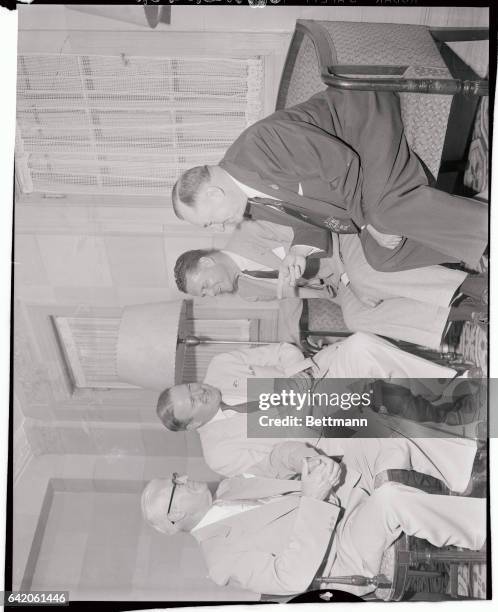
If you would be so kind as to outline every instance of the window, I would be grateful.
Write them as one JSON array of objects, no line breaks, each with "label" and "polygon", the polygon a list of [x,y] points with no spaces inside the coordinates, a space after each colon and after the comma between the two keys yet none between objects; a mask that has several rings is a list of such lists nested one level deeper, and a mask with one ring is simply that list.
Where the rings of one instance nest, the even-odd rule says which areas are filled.
[{"label": "window", "polygon": [[120,318],[84,317],[54,316],[52,318],[65,360],[65,365],[73,385],[76,389],[89,388],[136,388],[119,380],[116,367],[117,360],[116,354]]},{"label": "window", "polygon": [[181,171],[196,165],[218,163],[228,147],[245,128],[263,116],[264,58],[153,57],[56,54],[20,54],[18,60],[18,163],[23,165],[23,191],[28,192],[145,195],[168,194]]},{"label": "window", "polygon": [[[121,319],[117,317],[76,317],[55,315],[52,319],[64,358],[64,365],[74,389],[136,389],[134,386],[121,381],[116,373],[118,332]],[[183,367],[182,379],[187,382],[202,380],[211,359],[217,354],[240,348],[239,344],[224,344],[225,339],[246,342],[249,347],[252,340],[258,339],[259,323],[257,319],[239,319],[219,320],[197,319],[187,321],[186,334],[221,342],[187,348],[185,360]]]}]

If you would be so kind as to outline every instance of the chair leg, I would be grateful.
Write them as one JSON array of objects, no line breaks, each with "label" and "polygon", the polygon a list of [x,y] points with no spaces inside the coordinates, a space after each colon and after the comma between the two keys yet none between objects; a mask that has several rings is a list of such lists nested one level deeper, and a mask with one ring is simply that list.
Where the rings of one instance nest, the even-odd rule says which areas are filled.
[{"label": "chair leg", "polygon": [[[467,157],[472,135],[472,131],[479,101],[479,97],[471,96],[455,95],[452,101],[441,161],[441,166],[436,185],[441,190],[458,195],[468,195],[463,183],[465,168],[465,161]],[[478,75],[447,45],[441,43],[440,48],[441,55],[452,75],[471,80],[479,79]]]}]

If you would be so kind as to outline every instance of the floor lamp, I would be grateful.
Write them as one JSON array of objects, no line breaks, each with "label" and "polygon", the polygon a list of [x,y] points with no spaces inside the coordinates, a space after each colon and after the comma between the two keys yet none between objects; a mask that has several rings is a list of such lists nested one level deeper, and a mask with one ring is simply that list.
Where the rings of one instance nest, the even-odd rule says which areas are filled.
[{"label": "floor lamp", "polygon": [[208,338],[194,336],[187,333],[186,302],[183,300],[142,304],[125,307],[122,314],[118,335],[117,356],[117,372],[120,379],[133,385],[159,391],[175,384],[180,384],[186,352],[191,347],[208,344],[226,344],[229,351],[232,345],[266,345],[272,342],[237,340],[215,340]]}]

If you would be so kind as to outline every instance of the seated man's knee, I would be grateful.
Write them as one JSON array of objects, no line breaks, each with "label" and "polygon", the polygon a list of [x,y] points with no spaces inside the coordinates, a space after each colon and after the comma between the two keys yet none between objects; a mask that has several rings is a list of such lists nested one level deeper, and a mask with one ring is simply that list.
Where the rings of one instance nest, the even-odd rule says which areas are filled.
[{"label": "seated man's knee", "polygon": [[394,502],[399,494],[399,488],[398,483],[390,481],[386,481],[373,491],[370,500],[372,503],[376,503],[380,506],[392,506]]},{"label": "seated man's knee", "polygon": [[369,348],[372,343],[372,335],[363,331],[356,331],[355,333],[347,338],[343,344],[345,346],[356,351],[364,351]]},{"label": "seated man's knee", "polygon": [[374,248],[376,249],[365,249],[365,257],[368,263],[374,270],[382,272],[392,272],[399,271],[399,262],[392,256],[397,250]]},{"label": "seated man's knee", "polygon": [[361,311],[358,311],[354,309],[344,308],[343,311],[343,319],[346,326],[349,330],[356,333],[361,331],[365,328],[365,324],[364,317]]}]

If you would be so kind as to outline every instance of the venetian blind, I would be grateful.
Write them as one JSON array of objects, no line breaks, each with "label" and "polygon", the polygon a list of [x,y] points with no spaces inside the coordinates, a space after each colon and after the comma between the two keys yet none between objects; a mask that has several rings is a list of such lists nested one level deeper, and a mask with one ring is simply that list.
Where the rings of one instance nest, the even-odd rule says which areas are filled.
[{"label": "venetian blind", "polygon": [[18,59],[18,140],[23,149],[22,158],[27,164],[27,191],[61,193],[100,193],[148,195],[168,194],[181,171],[196,165],[218,163],[227,148],[246,127],[261,117],[264,76],[264,66],[262,58],[152,57],[105,56],[59,54],[21,54]]}]

